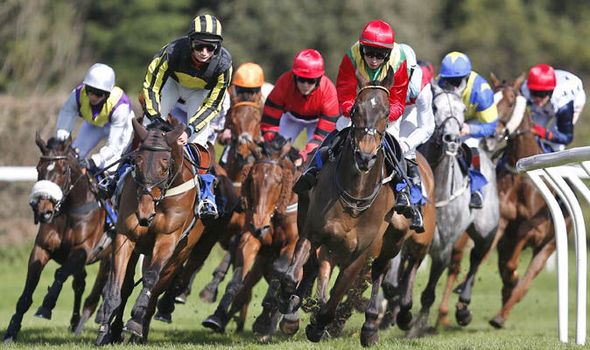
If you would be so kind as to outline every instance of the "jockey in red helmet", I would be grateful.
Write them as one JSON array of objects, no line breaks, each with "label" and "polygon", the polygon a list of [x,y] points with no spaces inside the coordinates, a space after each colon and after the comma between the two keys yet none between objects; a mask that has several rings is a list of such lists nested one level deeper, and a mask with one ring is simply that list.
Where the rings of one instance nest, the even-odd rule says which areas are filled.
[{"label": "jockey in red helmet", "polygon": [[528,75],[528,79],[521,87],[521,91],[526,100],[532,117],[536,125],[532,128],[532,132],[539,137],[546,151],[557,151],[562,150],[573,140],[574,126],[584,106],[586,98],[581,79],[569,72],[561,70],[556,70],[547,64],[540,64],[531,68]]},{"label": "jockey in red helmet", "polygon": [[314,150],[335,127],[335,123],[340,114],[338,104],[336,89],[333,83],[324,73],[324,60],[318,51],[311,49],[305,49],[297,54],[291,70],[282,74],[277,81],[273,89],[266,100],[261,121],[261,130],[265,139],[269,140],[277,133],[294,142],[298,135],[305,129],[307,130],[307,143],[305,149],[300,152],[301,160],[296,161],[296,166],[307,160],[308,154]]}]

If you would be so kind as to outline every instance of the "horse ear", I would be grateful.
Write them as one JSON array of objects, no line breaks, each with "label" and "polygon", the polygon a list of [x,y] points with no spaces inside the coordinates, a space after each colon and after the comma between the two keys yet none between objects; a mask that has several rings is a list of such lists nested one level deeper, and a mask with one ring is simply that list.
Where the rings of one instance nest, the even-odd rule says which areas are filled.
[{"label": "horse ear", "polygon": [[361,88],[365,86],[369,83],[369,80],[363,76],[359,70],[357,69],[356,68],[355,75],[357,82],[358,87]]},{"label": "horse ear", "polygon": [[381,85],[387,89],[388,90],[392,89],[391,88],[394,84],[394,73],[393,69],[389,69],[387,74],[385,78],[381,81]]},{"label": "horse ear", "polygon": [[289,152],[291,148],[291,138],[288,138],[285,143],[281,149],[279,158],[282,158],[286,156]]},{"label": "horse ear", "polygon": [[39,131],[36,131],[35,137],[35,141],[38,146],[43,154],[45,154],[47,151],[47,146],[45,142],[41,137],[39,133]]},{"label": "horse ear", "polygon": [[517,90],[519,90],[521,86],[524,82],[526,77],[525,72],[522,72],[516,79],[514,83],[514,88]]},{"label": "horse ear", "polygon": [[432,77],[431,81],[431,85],[433,92],[433,96],[434,96],[444,91],[443,90],[441,87],[440,87],[434,77],[433,79]]},{"label": "horse ear", "polygon": [[144,141],[146,138],[148,133],[147,131],[141,124],[138,120],[137,118],[133,118],[132,121],[132,125],[134,130],[138,137],[140,141]]},{"label": "horse ear", "polygon": [[501,83],[497,78],[493,72],[490,72],[490,79],[492,83],[493,87],[497,87],[501,85]]},{"label": "horse ear", "polygon": [[183,124],[178,124],[175,129],[167,133],[166,134],[166,142],[168,145],[172,145],[176,143],[176,141],[181,134],[185,131],[185,128]]}]

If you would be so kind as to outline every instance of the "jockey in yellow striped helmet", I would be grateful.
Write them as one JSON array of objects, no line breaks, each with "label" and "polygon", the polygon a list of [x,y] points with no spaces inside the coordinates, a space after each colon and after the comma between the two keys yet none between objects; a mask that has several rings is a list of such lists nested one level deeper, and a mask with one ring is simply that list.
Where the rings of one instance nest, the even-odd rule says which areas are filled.
[{"label": "jockey in yellow striped helmet", "polygon": [[[207,14],[197,16],[192,20],[187,35],[179,38],[166,45],[154,56],[147,69],[147,73],[143,85],[143,94],[145,98],[145,113],[148,119],[160,118],[165,119],[179,99],[184,100],[188,119],[186,130],[178,139],[179,144],[198,143],[207,148],[207,141],[212,131],[211,120],[221,113],[225,96],[232,77],[232,56],[222,45],[223,40],[221,23],[216,17]],[[200,213],[202,217],[217,217],[217,209],[211,190],[213,174],[202,175],[203,189]]]}]

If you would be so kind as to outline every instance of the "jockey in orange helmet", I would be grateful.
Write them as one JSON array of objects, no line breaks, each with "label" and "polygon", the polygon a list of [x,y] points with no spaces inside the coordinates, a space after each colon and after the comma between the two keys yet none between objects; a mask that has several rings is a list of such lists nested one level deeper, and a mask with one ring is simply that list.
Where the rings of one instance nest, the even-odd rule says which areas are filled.
[{"label": "jockey in orange helmet", "polygon": [[540,64],[531,68],[528,75],[528,79],[521,87],[521,92],[526,99],[532,117],[536,125],[532,128],[532,132],[539,137],[546,151],[561,151],[573,140],[574,132],[574,126],[584,106],[586,98],[581,79],[573,74],[562,70],[556,70],[548,65]]}]

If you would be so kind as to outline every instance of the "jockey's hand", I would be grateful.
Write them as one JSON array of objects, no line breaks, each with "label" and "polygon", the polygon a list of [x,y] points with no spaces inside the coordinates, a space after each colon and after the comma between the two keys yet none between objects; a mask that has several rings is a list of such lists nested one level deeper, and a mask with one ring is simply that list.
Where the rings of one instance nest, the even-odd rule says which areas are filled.
[{"label": "jockey's hand", "polygon": [[187,144],[188,136],[188,135],[185,130],[178,138],[177,140],[177,144],[182,145],[180,146],[184,146]]},{"label": "jockey's hand", "polygon": [[229,129],[225,129],[219,134],[218,139],[219,143],[223,145],[227,145],[229,142],[231,138],[231,130]]},{"label": "jockey's hand", "polygon": [[470,135],[471,131],[471,128],[469,124],[467,123],[463,123],[461,129],[460,134],[461,136],[465,136]]},{"label": "jockey's hand", "polygon": [[547,138],[547,133],[546,129],[539,125],[535,125],[531,130],[532,133],[542,138]]},{"label": "jockey's hand", "polygon": [[79,162],[80,168],[85,169],[87,169],[90,173],[95,174],[97,171],[98,170],[96,165],[92,158],[83,158],[79,160]]}]

